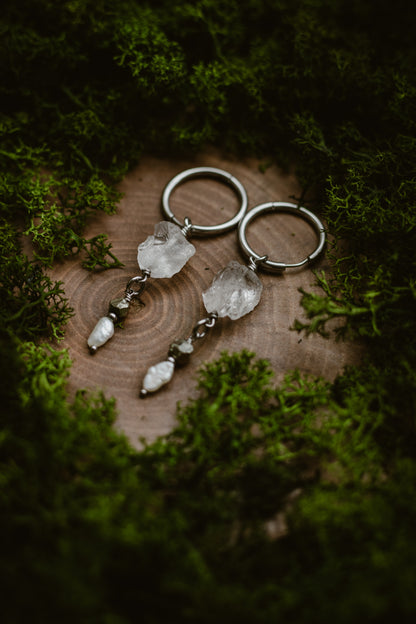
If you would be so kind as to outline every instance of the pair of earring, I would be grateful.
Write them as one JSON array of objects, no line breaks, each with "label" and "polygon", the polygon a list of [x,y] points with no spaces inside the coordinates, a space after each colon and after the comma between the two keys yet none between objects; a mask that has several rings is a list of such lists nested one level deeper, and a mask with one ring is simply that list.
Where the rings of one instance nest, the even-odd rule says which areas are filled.
[{"label": "pair of earring", "polygon": [[[200,167],[187,170],[175,176],[166,186],[162,196],[162,213],[168,220],[156,224],[154,233],[138,246],[138,263],[142,274],[129,279],[123,297],[110,301],[108,314],[98,321],[87,341],[91,354],[95,352],[113,336],[115,323],[126,318],[132,299],[141,295],[149,278],[168,278],[179,272],[195,252],[195,247],[187,240],[192,236],[209,236],[223,233],[237,227],[239,248],[248,260],[247,266],[233,260],[215,276],[211,286],[201,295],[208,315],[197,322],[189,337],[175,341],[170,346],[166,360],[150,367],[144,378],[140,396],[144,397],[158,390],[171,380],[176,366],[187,362],[194,349],[194,343],[206,336],[209,330],[213,328],[219,318],[226,317],[235,320],[252,311],[259,303],[262,291],[262,283],[256,272],[260,269],[279,274],[289,268],[300,268],[314,261],[323,251],[325,244],[325,228],[317,216],[306,208],[287,202],[269,202],[258,205],[247,213],[248,200],[246,191],[237,178],[223,170],[211,167]],[[313,228],[317,236],[317,247],[307,256],[298,263],[287,263],[273,261],[253,250],[247,241],[246,232],[251,221],[269,212],[287,212],[302,218]],[[205,226],[195,225],[186,217],[183,225],[172,212],[169,201],[172,193],[180,184],[197,177],[211,177],[229,185],[238,196],[240,204],[238,212],[229,220],[219,225]]]}]

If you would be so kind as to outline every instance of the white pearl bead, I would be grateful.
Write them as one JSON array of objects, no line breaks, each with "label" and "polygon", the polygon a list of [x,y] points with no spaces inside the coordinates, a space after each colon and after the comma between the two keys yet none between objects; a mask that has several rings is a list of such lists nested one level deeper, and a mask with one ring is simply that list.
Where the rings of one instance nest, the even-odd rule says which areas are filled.
[{"label": "white pearl bead", "polygon": [[108,317],[101,317],[88,338],[87,343],[89,347],[99,347],[103,345],[113,336],[114,332],[114,324],[112,320]]},{"label": "white pearl bead", "polygon": [[164,361],[160,363],[150,367],[147,372],[143,382],[143,390],[150,392],[154,392],[170,381],[173,375],[175,366],[173,362],[169,361]]}]

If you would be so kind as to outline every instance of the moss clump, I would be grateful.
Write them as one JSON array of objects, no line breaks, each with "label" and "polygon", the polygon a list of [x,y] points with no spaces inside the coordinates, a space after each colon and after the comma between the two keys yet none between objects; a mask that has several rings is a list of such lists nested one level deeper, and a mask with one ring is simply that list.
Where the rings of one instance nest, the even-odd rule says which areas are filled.
[{"label": "moss clump", "polygon": [[281,618],[299,622],[380,622],[395,616],[409,622],[415,613],[414,524],[416,520],[414,460],[387,457],[381,441],[389,432],[388,409],[380,409],[366,393],[343,406],[329,394],[327,383],[293,374],[277,389],[270,384],[271,372],[266,362],[254,360],[251,353],[226,355],[200,372],[201,397],[179,410],[179,426],[168,436],[136,453],[113,428],[114,402],[80,392],[71,405],[64,401],[68,360],[67,355],[26,343],[17,350],[7,337],[2,343],[2,434],[0,449],[2,484],[0,528],[7,540],[2,547],[3,616],[6,622],[43,621],[134,622],[140,617],[151,622],[265,622]]},{"label": "moss clump", "polygon": [[[2,320],[20,343],[4,336],[2,374],[2,509],[4,616],[10,621],[133,622],[139,612],[146,621],[211,621],[268,622],[279,617],[298,622],[369,621],[414,620],[414,521],[416,350],[413,333],[416,304],[415,224],[416,98],[414,28],[415,8],[406,0],[370,2],[351,0],[205,0],[178,2],[6,0],[0,19],[4,53],[0,59],[2,111],[0,117],[0,248]],[[203,146],[207,141],[241,154],[257,155],[283,165],[296,161],[305,192],[314,189],[314,207],[326,220],[332,239],[333,275],[317,275],[322,294],[300,293],[309,320],[294,329],[328,333],[333,319],[343,319],[340,335],[360,336],[369,355],[362,367],[350,368],[332,385],[291,375],[279,389],[271,387],[267,365],[244,354],[226,356],[202,372],[200,399],[179,410],[180,427],[169,437],[136,454],[111,428],[115,410],[111,401],[82,394],[68,407],[65,389],[66,355],[46,351],[30,342],[44,336],[61,336],[70,312],[61,284],[49,280],[45,271],[55,260],[75,253],[89,270],[120,265],[104,235],[86,240],[83,228],[95,211],[113,212],[119,196],[114,185],[145,151],[176,154]],[[25,236],[34,241],[34,261],[23,254]],[[289,531],[274,539],[270,532],[284,518]]]}]

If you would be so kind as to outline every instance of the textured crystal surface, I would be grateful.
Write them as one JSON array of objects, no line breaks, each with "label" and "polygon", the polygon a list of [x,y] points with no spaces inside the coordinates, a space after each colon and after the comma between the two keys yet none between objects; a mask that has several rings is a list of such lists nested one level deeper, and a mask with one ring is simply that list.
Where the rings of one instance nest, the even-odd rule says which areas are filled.
[{"label": "textured crystal surface", "polygon": [[117,298],[119,299],[114,299],[110,301],[109,308],[109,313],[117,314],[116,315],[119,320],[124,319],[127,315],[129,310],[130,304],[128,300],[124,298]]},{"label": "textured crystal surface", "polygon": [[260,280],[253,270],[235,261],[231,261],[227,266],[216,275],[209,289],[202,294],[205,307],[208,313],[217,313],[219,317],[223,317],[228,316],[230,319],[235,320],[252,311],[259,302],[262,290],[262,285]]},{"label": "textured crystal surface", "polygon": [[178,340],[171,344],[169,350],[169,356],[173,357],[176,363],[182,365],[187,363],[190,357],[194,350],[192,343],[189,340],[185,339],[183,340]]},{"label": "textured crystal surface", "polygon": [[106,317],[102,317],[97,323],[90,335],[87,341],[88,347],[99,347],[106,343],[114,334],[114,323],[110,318]]},{"label": "textured crystal surface", "polygon": [[164,361],[150,367],[147,372],[143,382],[143,390],[150,392],[155,392],[170,381],[173,375],[175,366],[173,362],[169,361]]},{"label": "textured crystal surface", "polygon": [[179,227],[171,222],[163,221],[155,225],[154,234],[150,236],[142,243],[138,246],[138,261],[139,265],[142,270],[149,270],[153,278],[168,278],[178,272],[195,253],[195,247],[189,243]]}]

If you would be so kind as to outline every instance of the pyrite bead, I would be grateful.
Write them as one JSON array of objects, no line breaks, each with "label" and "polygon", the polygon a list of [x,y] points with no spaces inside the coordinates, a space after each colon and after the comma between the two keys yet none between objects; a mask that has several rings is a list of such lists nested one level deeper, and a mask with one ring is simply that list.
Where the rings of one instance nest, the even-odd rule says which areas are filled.
[{"label": "pyrite bead", "polygon": [[127,316],[129,309],[130,305],[129,301],[125,298],[118,298],[110,301],[109,308],[109,313],[115,314],[118,320],[123,320]]},{"label": "pyrite bead", "polygon": [[187,340],[177,340],[170,345],[169,351],[168,355],[174,358],[175,362],[181,365],[186,364],[194,350],[193,344]]}]

